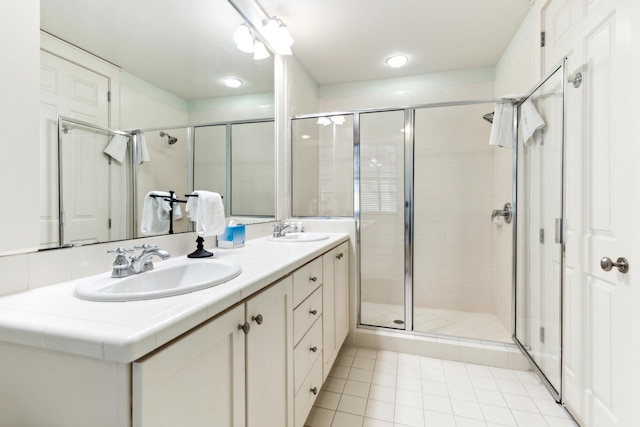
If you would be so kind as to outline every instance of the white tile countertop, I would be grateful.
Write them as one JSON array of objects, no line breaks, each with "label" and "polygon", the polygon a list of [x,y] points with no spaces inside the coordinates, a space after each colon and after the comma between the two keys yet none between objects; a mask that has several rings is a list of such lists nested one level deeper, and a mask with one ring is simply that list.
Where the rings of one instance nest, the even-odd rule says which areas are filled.
[{"label": "white tile countertop", "polygon": [[[321,241],[288,243],[268,241],[265,237],[247,241],[245,247],[236,249],[208,249],[215,254],[213,259],[227,259],[240,263],[243,273],[226,283],[202,290],[176,296],[139,301],[115,302],[99,302],[82,300],[73,295],[74,288],[84,279],[70,281],[0,298],[0,341],[81,355],[115,362],[130,363],[177,337],[288,274],[349,238],[347,233],[327,233],[329,238]],[[186,255],[163,261],[154,261],[155,269],[159,270],[176,262],[185,262]],[[206,262],[206,258],[197,262]]]}]

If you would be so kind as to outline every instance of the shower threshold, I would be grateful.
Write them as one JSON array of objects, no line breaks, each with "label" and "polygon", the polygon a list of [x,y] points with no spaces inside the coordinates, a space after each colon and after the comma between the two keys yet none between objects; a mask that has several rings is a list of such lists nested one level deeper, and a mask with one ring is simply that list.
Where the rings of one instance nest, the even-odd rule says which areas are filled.
[{"label": "shower threshold", "polygon": [[[511,335],[494,314],[471,312],[458,310],[440,309],[421,307],[414,307],[414,331],[418,332],[485,341],[512,343]],[[365,325],[379,326],[399,329],[403,328],[404,307],[401,305],[385,304],[362,301],[361,306],[361,323]]]}]

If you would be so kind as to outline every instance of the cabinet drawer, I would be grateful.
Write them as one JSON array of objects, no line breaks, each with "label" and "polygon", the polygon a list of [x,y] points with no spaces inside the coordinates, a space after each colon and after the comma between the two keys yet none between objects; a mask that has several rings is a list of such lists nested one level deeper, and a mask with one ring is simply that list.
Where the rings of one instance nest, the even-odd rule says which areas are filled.
[{"label": "cabinet drawer", "polygon": [[297,307],[294,311],[293,323],[294,339],[294,347],[306,333],[311,326],[322,314],[322,287],[320,287]]},{"label": "cabinet drawer", "polygon": [[293,274],[293,305],[295,307],[308,297],[316,288],[322,284],[323,276],[323,271],[322,258],[320,257],[296,270]]},{"label": "cabinet drawer", "polygon": [[308,375],[305,379],[299,391],[295,396],[294,409],[294,423],[295,427],[303,427],[307,417],[308,416],[322,385],[322,358],[317,358]]},{"label": "cabinet drawer", "polygon": [[295,393],[297,393],[313,364],[322,353],[322,316],[320,316],[307,333],[299,342],[294,351],[294,386]]}]

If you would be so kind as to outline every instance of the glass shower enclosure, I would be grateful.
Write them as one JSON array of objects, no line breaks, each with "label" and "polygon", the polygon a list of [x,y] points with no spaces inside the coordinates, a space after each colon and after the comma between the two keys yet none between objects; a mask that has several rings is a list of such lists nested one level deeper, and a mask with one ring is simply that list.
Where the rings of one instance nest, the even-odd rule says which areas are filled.
[{"label": "glass shower enclosure", "polygon": [[[563,157],[564,67],[562,63],[526,96],[518,100],[483,100],[432,104],[406,108],[393,108],[301,116],[292,118],[292,216],[297,217],[355,217],[358,234],[358,327],[381,328],[406,333],[519,347],[559,400],[561,394],[563,211]],[[486,118],[498,101],[514,108],[517,136],[510,141],[513,149],[489,145],[491,126]],[[538,113],[543,124],[530,139],[523,129],[532,109]],[[511,202],[514,219],[509,223],[500,215],[491,215]]]}]

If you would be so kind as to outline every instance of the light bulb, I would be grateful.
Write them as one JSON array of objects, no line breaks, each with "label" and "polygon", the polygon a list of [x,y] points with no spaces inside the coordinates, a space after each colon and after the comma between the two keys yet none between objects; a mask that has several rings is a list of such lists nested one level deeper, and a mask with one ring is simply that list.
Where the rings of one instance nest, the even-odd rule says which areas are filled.
[{"label": "light bulb", "polygon": [[277,43],[280,44],[290,46],[294,43],[294,41],[287,26],[283,24],[281,24],[278,29],[277,34]]},{"label": "light bulb", "polygon": [[237,46],[239,50],[248,53],[252,53],[254,40],[252,35],[247,25],[242,23],[238,28],[234,34],[233,39]]},{"label": "light bulb", "polygon": [[408,57],[407,57],[403,55],[396,55],[389,57],[386,61],[386,62],[390,67],[394,68],[398,68],[404,66],[408,61]]},{"label": "light bulb", "polygon": [[254,46],[254,54],[253,59],[256,60],[261,60],[269,57],[270,55],[265,46],[261,41],[255,41]]},{"label": "light bulb", "polygon": [[273,40],[277,35],[279,27],[279,23],[276,17],[272,17],[263,25],[263,29],[266,36],[269,40]]}]

